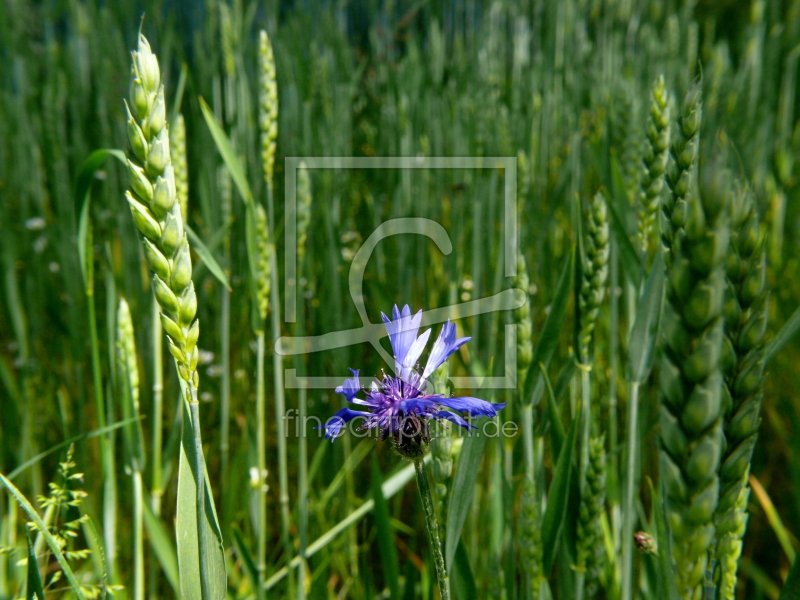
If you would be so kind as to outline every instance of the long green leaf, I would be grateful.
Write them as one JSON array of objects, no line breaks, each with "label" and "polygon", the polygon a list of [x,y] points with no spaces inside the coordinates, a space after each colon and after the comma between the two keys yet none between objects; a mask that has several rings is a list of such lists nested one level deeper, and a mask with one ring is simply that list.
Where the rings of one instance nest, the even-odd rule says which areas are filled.
[{"label": "long green leaf", "polygon": [[26,528],[27,558],[27,583],[26,600],[45,600],[42,582],[38,567],[38,562],[30,536],[30,531]]},{"label": "long green leaf", "polygon": [[544,386],[540,364],[547,368],[557,346],[561,331],[563,326],[574,274],[575,249],[573,249],[562,270],[549,313],[535,347],[532,361],[526,376],[522,399],[525,404],[532,403],[537,404],[544,390]]},{"label": "long green leaf", "polygon": [[120,428],[134,421],[141,419],[143,417],[138,417],[120,421],[111,425],[88,432],[68,439],[38,454],[20,465],[6,476],[9,480],[13,480],[21,473],[46,457],[67,447],[74,443],[102,435],[109,432]]},{"label": "long green leaf", "polygon": [[455,555],[451,578],[452,586],[456,600],[470,600],[478,598],[477,588],[470,564],[468,555],[463,540],[459,539]]},{"label": "long green leaf", "polygon": [[234,151],[229,139],[222,128],[216,120],[212,111],[202,97],[199,100],[202,112],[208,127],[219,151],[245,203],[248,207],[252,207],[254,202],[252,193],[246,177],[246,172],[243,165]]},{"label": "long green leaf", "polygon": [[76,211],[79,216],[78,231],[78,248],[84,284],[89,284],[89,274],[87,266],[92,259],[91,248],[91,225],[89,216],[91,203],[91,187],[97,172],[103,164],[108,156],[116,157],[123,165],[127,162],[123,151],[115,149],[101,149],[93,152],[85,159],[78,172],[76,179],[75,201]]},{"label": "long green leaf", "polygon": [[784,583],[778,600],[800,600],[800,556],[796,556],[788,575]]},{"label": "long green leaf", "polygon": [[486,442],[486,436],[480,434],[480,424],[477,430],[472,431],[464,440],[458,461],[451,491],[449,497],[446,532],[445,555],[445,561],[447,569],[451,569],[461,534],[474,494],[478,473]]},{"label": "long green leaf", "polygon": [[231,292],[231,287],[225,275],[224,271],[218,263],[209,249],[202,241],[198,235],[190,228],[188,224],[184,223],[184,228],[187,234],[192,247],[197,253],[200,258],[217,280]]},{"label": "long green leaf", "polygon": [[74,593],[79,600],[85,600],[85,596],[80,585],[75,576],[69,564],[65,558],[57,542],[49,531],[46,525],[30,503],[25,497],[4,475],[0,473],[0,481],[14,497],[25,512],[34,523],[53,553],[69,583]]},{"label": "long green leaf", "polygon": [[800,329],[800,307],[798,307],[789,319],[766,347],[764,361],[766,365],[790,340]]},{"label": "long green leaf", "polygon": [[553,452],[557,457],[559,455],[566,436],[565,430],[559,414],[555,395],[545,368],[540,364],[542,371],[544,380],[548,391],[547,400],[547,414],[551,424],[551,432],[553,448]]},{"label": "long green leaf", "polygon": [[624,195],[624,186],[617,158],[612,155],[611,162],[613,198],[606,197],[607,204],[611,218],[611,224],[619,249],[619,254],[625,273],[638,288],[641,281],[641,263],[639,255],[632,242],[625,222],[619,212],[618,207],[624,207],[629,206]]},{"label": "long green leaf", "polygon": [[548,493],[547,504],[542,522],[543,565],[545,574],[550,572],[555,557],[558,540],[561,533],[568,502],[568,495],[572,473],[574,451],[576,443],[576,435],[578,419],[573,419],[563,446],[557,460],[553,478]]},{"label": "long green leaf", "polygon": [[374,503],[374,512],[377,531],[377,540],[385,579],[390,591],[392,599],[400,599],[399,570],[399,564],[394,535],[390,520],[388,505],[382,491],[383,478],[374,454],[372,454],[372,496]]},{"label": "long green leaf", "polygon": [[242,568],[250,584],[252,590],[258,590],[258,571],[256,563],[248,549],[245,541],[239,528],[234,525],[231,528],[233,546],[242,563]]},{"label": "long green leaf", "polygon": [[627,368],[629,381],[643,383],[647,379],[650,370],[662,312],[665,274],[662,253],[659,251],[650,271],[642,296],[638,304],[634,324],[629,336]]},{"label": "long green leaf", "polygon": [[[198,464],[188,401],[183,402],[183,430],[179,463],[177,510],[176,515],[176,535],[180,585],[182,600],[223,600],[226,596],[227,579],[222,544],[222,540],[207,474],[204,474],[205,486],[203,518],[198,523],[197,496],[197,478],[196,465]],[[202,536],[216,540],[216,544],[204,556],[200,550],[200,542]],[[201,581],[201,570],[205,570],[206,578],[212,586],[205,598]]]},{"label": "long green leaf", "polygon": [[144,524],[147,531],[147,535],[156,557],[176,597],[180,597],[180,588],[177,553],[169,534],[159,518],[153,512],[149,502],[143,502],[143,509]]},{"label": "long green leaf", "polygon": [[658,581],[659,589],[666,594],[665,600],[679,600],[675,582],[672,560],[672,553],[660,486],[657,490],[648,477],[652,500],[653,516],[656,526],[658,549]]}]

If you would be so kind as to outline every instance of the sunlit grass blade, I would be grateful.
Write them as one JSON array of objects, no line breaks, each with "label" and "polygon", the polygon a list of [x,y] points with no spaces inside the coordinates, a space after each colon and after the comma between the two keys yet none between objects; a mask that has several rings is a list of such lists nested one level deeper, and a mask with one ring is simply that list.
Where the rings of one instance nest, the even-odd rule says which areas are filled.
[{"label": "sunlit grass blade", "polygon": [[30,532],[26,529],[25,533],[28,552],[27,557],[27,587],[26,600],[45,600],[41,577],[39,571],[37,558],[33,548],[33,544],[30,537]]},{"label": "sunlit grass blade", "polygon": [[163,524],[155,514],[149,503],[145,502],[143,506],[143,519],[150,545],[167,580],[176,596],[180,596],[180,588],[177,555],[174,545],[171,540],[171,535],[166,529]]},{"label": "sunlit grass blade", "polygon": [[44,539],[50,548],[64,573],[76,597],[80,600],[86,600],[82,588],[69,564],[63,554],[59,544],[50,532],[47,526],[30,503],[20,491],[2,474],[0,474],[0,481],[17,501],[20,506],[27,514],[36,526],[39,533]]},{"label": "sunlit grass blade", "polygon": [[449,497],[446,528],[445,557],[445,563],[448,570],[452,568],[453,561],[466,519],[473,500],[479,468],[486,443],[486,436],[479,435],[480,427],[479,421],[479,429],[471,432],[464,440],[457,464]]}]

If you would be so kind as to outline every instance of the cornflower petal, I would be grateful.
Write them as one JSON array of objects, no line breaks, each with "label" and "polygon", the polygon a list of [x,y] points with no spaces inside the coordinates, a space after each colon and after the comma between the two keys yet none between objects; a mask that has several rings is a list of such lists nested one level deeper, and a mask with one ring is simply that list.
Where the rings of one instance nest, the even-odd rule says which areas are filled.
[{"label": "cornflower petal", "polygon": [[433,347],[423,374],[422,378],[426,379],[442,365],[448,358],[464,344],[469,341],[472,337],[456,338],[456,325],[448,320],[444,325]]},{"label": "cornflower petal", "polygon": [[443,398],[437,398],[437,403],[452,409],[464,412],[472,416],[481,416],[494,417],[497,415],[497,411],[503,409],[507,403],[493,403],[480,399],[472,397],[457,397]]},{"label": "cornflower petal", "polygon": [[405,381],[410,382],[411,373],[427,343],[431,331],[429,328],[413,342],[401,363],[397,374]]},{"label": "cornflower petal", "polygon": [[395,305],[393,309],[393,320],[390,320],[384,313],[380,313],[390,338],[390,342],[393,350],[396,363],[396,370],[399,374],[408,353],[414,343],[417,339],[417,334],[421,322],[422,310],[418,311],[412,318],[410,308],[407,304],[403,307],[402,312]]},{"label": "cornflower petal", "polygon": [[466,429],[478,429],[466,421],[459,415],[455,413],[448,411],[439,411],[432,416],[438,419],[445,419],[454,423]]},{"label": "cornflower petal", "polygon": [[315,427],[315,429],[325,428],[325,437],[331,439],[332,442],[347,422],[359,416],[369,417],[371,413],[368,413],[357,411],[347,408],[342,408],[323,425]]},{"label": "cornflower petal", "polygon": [[[361,391],[361,388],[359,380],[359,370],[350,369],[354,377],[351,379],[346,379],[342,385],[335,388],[335,392],[344,395],[348,401],[353,402],[356,394]],[[355,403],[361,403],[360,401]]]}]

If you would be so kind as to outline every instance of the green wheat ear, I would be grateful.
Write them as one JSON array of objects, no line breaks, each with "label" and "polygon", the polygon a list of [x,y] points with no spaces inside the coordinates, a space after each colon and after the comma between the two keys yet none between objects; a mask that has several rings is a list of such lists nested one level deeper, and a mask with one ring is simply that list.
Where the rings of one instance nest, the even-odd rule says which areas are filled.
[{"label": "green wheat ear", "polygon": [[671,152],[666,175],[666,179],[670,192],[662,204],[661,233],[662,245],[665,251],[665,260],[669,263],[675,239],[683,229],[686,221],[688,196],[694,192],[696,185],[700,130],[702,111],[702,84],[698,80],[687,93],[684,99],[681,112],[672,136]]},{"label": "green wheat ear", "polygon": [[268,187],[272,190],[272,185],[278,128],[278,97],[275,62],[271,43],[265,30],[260,30],[259,49],[260,81],[259,98],[260,108],[259,115],[261,135],[262,156],[265,180]]},{"label": "green wheat ear", "polygon": [[177,199],[180,207],[182,217],[185,223],[188,218],[188,194],[189,190],[188,175],[188,167],[186,151],[186,134],[184,116],[180,112],[176,117],[174,126],[170,132],[170,139],[174,170]]},{"label": "green wheat ear", "polygon": [[513,311],[514,320],[517,326],[517,389],[522,393],[527,373],[533,358],[532,329],[529,294],[530,284],[525,258],[521,253],[517,260],[517,273],[513,284],[515,288],[522,290],[525,294],[526,302]]},{"label": "green wheat ear", "polygon": [[518,520],[519,535],[518,539],[521,565],[521,569],[530,579],[532,597],[537,598],[541,581],[543,576],[543,550],[542,546],[540,508],[536,496],[535,483],[525,476],[522,485],[521,505]]},{"label": "green wheat ear", "polygon": [[708,553],[715,532],[714,517],[719,497],[719,467],[724,445],[722,426],[722,375],[720,364],[723,336],[722,308],[725,279],[724,263],[729,241],[727,205],[729,196],[722,183],[718,182],[701,197],[689,197],[685,233],[676,240],[674,259],[667,276],[666,301],[663,320],[664,340],[659,383],[661,400],[660,428],[661,470],[666,498],[666,513],[672,536],[672,553],[678,592],[683,600],[699,600],[702,596]]},{"label": "green wheat ear", "polygon": [[580,349],[581,361],[589,363],[589,353],[598,313],[604,298],[607,286],[609,250],[609,229],[606,204],[602,195],[597,193],[591,203],[588,228],[585,238],[585,258],[579,299],[580,315]]},{"label": "green wheat ear", "polygon": [[116,358],[117,384],[120,391],[119,396],[122,400],[123,416],[124,420],[135,419],[137,421],[127,424],[123,429],[124,441],[131,470],[140,472],[144,470],[145,462],[144,444],[141,423],[139,419],[139,385],[140,381],[138,367],[133,324],[128,304],[124,298],[120,300],[117,313]]},{"label": "green wheat ear", "polygon": [[599,577],[604,565],[604,538],[600,520],[605,505],[606,495],[606,457],[604,443],[604,435],[591,439],[589,446],[589,464],[586,475],[586,486],[581,498],[577,535],[577,568],[586,571],[586,597],[591,598],[595,596],[599,590]]},{"label": "green wheat ear", "polygon": [[657,79],[651,94],[651,103],[642,166],[643,167],[640,182],[639,238],[643,253],[647,252],[658,211],[666,166],[670,135],[670,119],[669,100],[663,75]]},{"label": "green wheat ear", "polygon": [[177,196],[175,177],[171,159],[164,93],[158,61],[145,37],[140,34],[138,49],[132,53],[133,62],[130,101],[127,124],[130,147],[128,154],[128,167],[130,178],[130,188],[126,195],[136,226],[143,235],[144,256],[153,276],[152,283],[154,294],[161,310],[161,320],[169,342],[169,349],[176,361],[179,376],[186,382],[190,396],[194,399],[199,382],[199,375],[197,371],[199,323],[196,319],[197,299],[192,278],[192,264],[189,245]]},{"label": "green wheat ear", "polygon": [[262,324],[266,319],[271,289],[271,246],[266,212],[261,204],[257,204],[255,214],[256,243],[258,260],[257,261],[256,293],[258,301],[258,308],[261,318]]},{"label": "green wheat ear", "polygon": [[763,242],[759,240],[759,222],[752,193],[747,187],[738,186],[732,196],[731,219],[731,241],[726,264],[726,284],[723,314],[725,321],[725,334],[722,364],[724,377],[725,411],[723,426],[726,443],[720,471],[720,499],[716,517],[716,547],[715,556],[719,565],[719,597],[723,600],[733,600],[735,591],[738,561],[742,548],[742,540],[747,524],[747,502],[749,495],[748,475],[760,420],[759,415],[763,393],[764,347],[763,341],[767,323],[768,293],[765,289],[765,251]]}]

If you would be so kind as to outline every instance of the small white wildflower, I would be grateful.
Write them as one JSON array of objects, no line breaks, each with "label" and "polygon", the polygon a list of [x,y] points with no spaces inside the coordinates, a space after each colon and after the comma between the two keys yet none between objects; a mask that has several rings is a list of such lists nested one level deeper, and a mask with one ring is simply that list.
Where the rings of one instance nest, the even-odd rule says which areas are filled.
[{"label": "small white wildflower", "polygon": [[214,353],[210,351],[204,350],[199,350],[198,360],[198,364],[203,365],[211,363],[214,359]]},{"label": "small white wildflower", "polygon": [[473,285],[474,285],[471,279],[465,279],[462,283],[462,288],[466,291],[470,291],[473,289]]},{"label": "small white wildflower", "polygon": [[49,269],[51,273],[56,273],[60,272],[60,264],[54,261],[49,263],[48,268]]},{"label": "small white wildflower", "polygon": [[206,391],[205,391],[200,394],[200,400],[207,403],[212,401],[213,400],[213,396],[210,392]]},{"label": "small white wildflower", "polygon": [[48,240],[45,236],[41,236],[36,239],[33,245],[34,249],[37,254],[41,254],[46,248],[48,244]]},{"label": "small white wildflower", "polygon": [[219,365],[210,365],[207,369],[206,373],[210,377],[216,378],[221,376],[222,370]]}]

